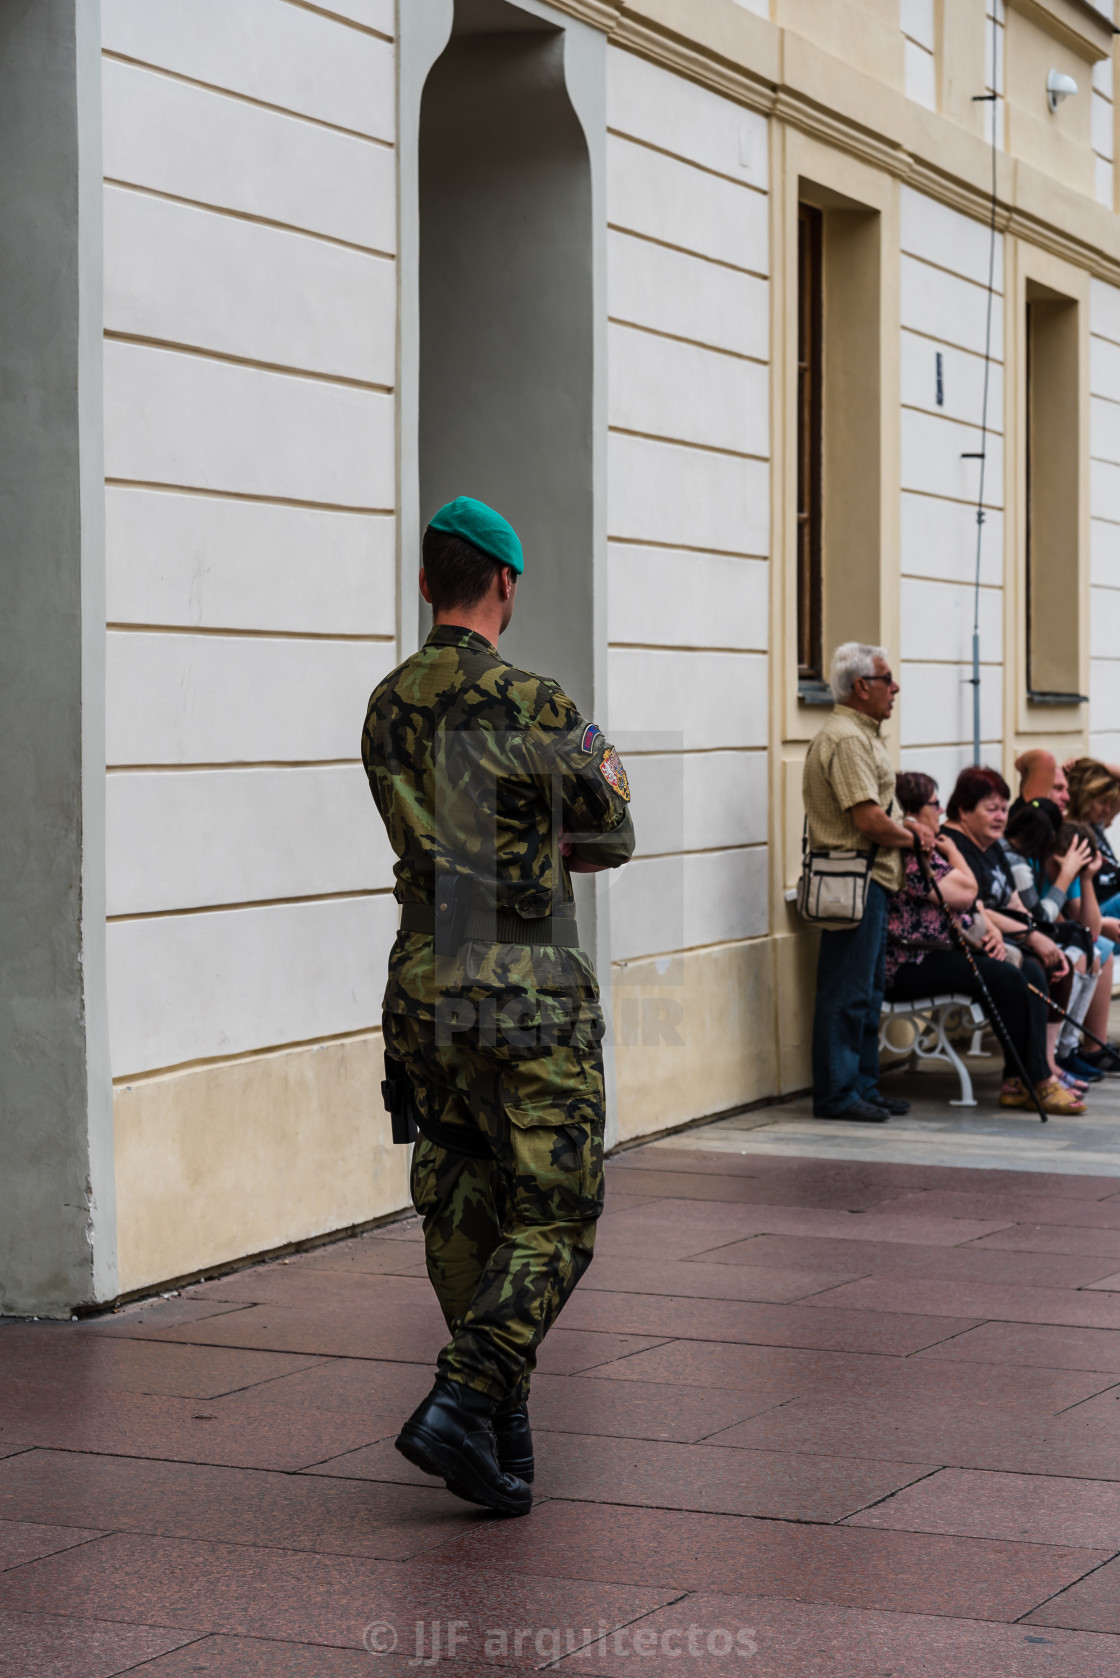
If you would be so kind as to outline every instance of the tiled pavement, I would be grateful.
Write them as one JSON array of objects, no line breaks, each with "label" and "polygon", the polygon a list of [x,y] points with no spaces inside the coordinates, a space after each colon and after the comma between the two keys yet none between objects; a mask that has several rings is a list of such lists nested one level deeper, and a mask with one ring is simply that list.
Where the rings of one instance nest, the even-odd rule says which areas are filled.
[{"label": "tiled pavement", "polygon": [[439,1664],[450,1678],[481,1678],[503,1665],[624,1678],[1107,1678],[1120,1673],[1120,1155],[1105,1157],[1112,1170],[1016,1169],[1015,1134],[986,1133],[1005,1165],[987,1170],[883,1156],[921,1145],[921,1118],[870,1140],[871,1160],[809,1157],[766,1137],[782,1113],[754,1129],[719,1126],[623,1154],[610,1167],[610,1200],[594,1265],[544,1349],[532,1403],[538,1442],[538,1501],[528,1520],[501,1522],[458,1502],[393,1452],[395,1427],[426,1389],[441,1335],[414,1220],[79,1324],[13,1323],[0,1326],[0,1673],[16,1678],[106,1678],[115,1673],[222,1678],[410,1678]]}]

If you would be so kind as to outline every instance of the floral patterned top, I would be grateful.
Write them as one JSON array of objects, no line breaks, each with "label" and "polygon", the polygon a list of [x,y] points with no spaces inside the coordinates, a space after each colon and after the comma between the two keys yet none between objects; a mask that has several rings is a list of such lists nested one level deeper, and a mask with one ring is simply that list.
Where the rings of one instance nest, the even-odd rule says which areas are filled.
[{"label": "floral patterned top", "polygon": [[[938,903],[929,901],[930,889],[923,876],[916,856],[911,852],[906,858],[902,888],[891,899],[888,917],[888,939],[886,957],[886,986],[889,991],[899,967],[908,963],[921,963],[927,953],[927,949],[908,947],[916,944],[944,948],[953,947],[944,912]],[[951,871],[949,863],[935,850],[928,858],[931,873],[938,881]],[[958,912],[956,918],[962,926],[971,925],[971,914]]]}]

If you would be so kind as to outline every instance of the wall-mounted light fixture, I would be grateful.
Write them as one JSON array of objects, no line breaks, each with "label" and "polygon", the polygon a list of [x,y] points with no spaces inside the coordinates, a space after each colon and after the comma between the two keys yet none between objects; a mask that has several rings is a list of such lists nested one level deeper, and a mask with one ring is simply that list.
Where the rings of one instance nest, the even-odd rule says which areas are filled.
[{"label": "wall-mounted light fixture", "polygon": [[1052,68],[1048,73],[1046,86],[1047,90],[1047,101],[1050,112],[1054,113],[1062,101],[1078,92],[1078,83],[1069,75]]}]

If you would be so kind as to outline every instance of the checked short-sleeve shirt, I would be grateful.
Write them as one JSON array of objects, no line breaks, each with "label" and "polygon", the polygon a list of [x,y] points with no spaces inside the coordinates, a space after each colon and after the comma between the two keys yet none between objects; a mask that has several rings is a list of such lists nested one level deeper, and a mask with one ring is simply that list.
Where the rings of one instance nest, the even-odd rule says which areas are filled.
[{"label": "checked short-sleeve shirt", "polygon": [[[870,849],[870,844],[860,833],[850,813],[854,805],[871,801],[889,811],[894,795],[895,772],[881,737],[880,723],[845,705],[837,705],[810,745],[803,772],[803,796],[808,826],[808,841],[811,849]],[[900,849],[880,847],[871,877],[892,893],[902,885],[904,855]]]}]

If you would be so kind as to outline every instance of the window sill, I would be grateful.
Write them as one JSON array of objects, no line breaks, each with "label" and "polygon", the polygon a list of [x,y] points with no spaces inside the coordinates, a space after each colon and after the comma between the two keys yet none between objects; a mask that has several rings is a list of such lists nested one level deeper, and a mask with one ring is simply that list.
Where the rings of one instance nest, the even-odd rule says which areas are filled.
[{"label": "window sill", "polygon": [[835,703],[830,685],[822,681],[800,680],[798,686],[798,702],[805,705],[830,707]]},{"label": "window sill", "polygon": [[1064,706],[1089,703],[1088,696],[1073,692],[1057,692],[1042,690],[1027,690],[1027,703],[1043,706]]}]

